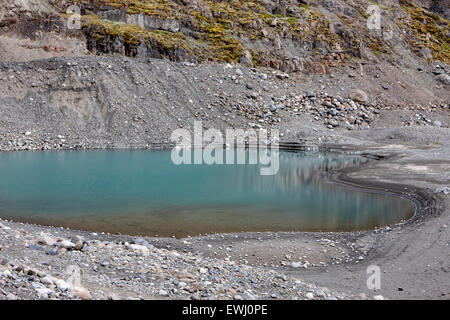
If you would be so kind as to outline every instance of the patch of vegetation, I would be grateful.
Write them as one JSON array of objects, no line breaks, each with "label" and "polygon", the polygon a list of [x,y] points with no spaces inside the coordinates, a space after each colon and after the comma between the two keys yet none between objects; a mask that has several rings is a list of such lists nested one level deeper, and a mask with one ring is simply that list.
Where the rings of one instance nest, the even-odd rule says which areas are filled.
[{"label": "patch of vegetation", "polygon": [[401,8],[408,14],[408,18],[404,19],[399,19],[399,26],[409,31],[412,36],[407,39],[414,51],[418,52],[425,47],[429,48],[435,60],[439,60],[447,64],[450,64],[450,52],[449,48],[450,44],[447,35],[449,28],[449,21],[437,15],[419,7],[408,0],[400,0]]},{"label": "patch of vegetation", "polygon": [[300,4],[300,7],[304,10],[310,10],[310,8],[308,4]]},{"label": "patch of vegetation", "polygon": [[391,7],[387,6],[383,4],[380,4],[374,1],[369,1],[373,4],[379,7],[380,9],[385,10],[389,10],[393,11],[394,9]]},{"label": "patch of vegetation", "polygon": [[386,47],[381,40],[375,38],[371,36],[368,37],[369,43],[368,47],[371,49],[373,54],[378,57],[383,53],[387,53],[388,51]]},{"label": "patch of vegetation", "polygon": [[243,47],[240,42],[233,37],[230,27],[223,23],[212,21],[203,16],[197,12],[192,12],[201,20],[200,27],[204,32],[202,39],[208,42],[210,51],[209,58],[210,60],[217,61],[236,62],[243,54]]},{"label": "patch of vegetation", "polygon": [[102,19],[97,16],[92,14],[82,16],[82,20],[85,26],[90,26],[93,30],[92,36],[97,40],[101,40],[108,36],[114,39],[120,36],[129,47],[138,46],[143,41],[149,41],[151,40],[155,42],[162,48],[168,51],[171,51],[179,47],[183,48],[189,52],[192,53],[185,36],[180,32],[174,33],[162,30],[149,30],[132,24],[128,24]]},{"label": "patch of vegetation", "polygon": [[124,9],[129,14],[135,14],[142,13],[151,16],[162,18],[168,18],[175,19],[180,16],[177,12],[180,12],[182,6],[178,5],[176,2],[167,0],[99,0],[75,0],[76,3],[81,4],[89,5],[90,4],[97,4],[103,6],[110,6],[114,8],[120,9]]},{"label": "patch of vegetation", "polygon": [[334,45],[339,44],[342,48],[342,39],[334,33],[331,30],[330,22],[326,18],[323,14],[307,9],[303,12],[306,13],[305,19],[310,30],[310,33],[315,40],[323,41],[329,45],[331,50],[333,50]]},{"label": "patch of vegetation", "polygon": [[[161,19],[175,19],[195,32],[195,40],[189,34],[189,39],[181,33],[172,33],[159,30],[146,30],[138,26],[103,20],[91,14],[85,17],[85,23],[96,26],[97,30],[95,36],[99,38],[107,36],[114,36],[121,35],[129,45],[136,45],[143,39],[152,39],[167,48],[178,46],[182,47],[191,52],[195,51],[199,60],[205,60],[235,62],[241,58],[246,49],[241,39],[246,39],[254,41],[263,37],[261,27],[280,35],[316,42],[326,43],[331,50],[338,44],[342,44],[342,39],[330,30],[330,22],[321,14],[312,10],[308,5],[299,5],[301,11],[299,15],[293,16],[274,15],[256,0],[229,0],[225,1],[209,0],[202,0],[199,7],[193,11],[192,9],[183,5],[177,1],[163,0],[74,0],[79,4],[83,4],[85,9],[89,8],[100,9],[106,6],[122,10],[128,14],[142,14]],[[271,23],[276,19],[276,25]],[[317,54],[324,54],[318,50]],[[254,57],[258,56],[255,52]]]}]

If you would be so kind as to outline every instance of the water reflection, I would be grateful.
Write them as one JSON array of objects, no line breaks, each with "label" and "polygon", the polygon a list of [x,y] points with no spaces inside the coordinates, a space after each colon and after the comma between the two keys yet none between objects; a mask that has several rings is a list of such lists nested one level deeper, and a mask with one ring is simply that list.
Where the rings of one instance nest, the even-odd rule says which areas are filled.
[{"label": "water reflection", "polygon": [[345,231],[367,229],[388,225],[410,217],[414,211],[414,206],[406,200],[385,195],[361,192],[321,182],[320,172],[361,164],[365,158],[336,155],[280,152],[280,168],[278,174],[271,176],[261,176],[259,165],[172,165],[168,151],[85,151],[72,152],[0,153],[0,216],[19,220],[99,231],[154,235],[175,235],[180,236],[212,232],[264,231]]}]

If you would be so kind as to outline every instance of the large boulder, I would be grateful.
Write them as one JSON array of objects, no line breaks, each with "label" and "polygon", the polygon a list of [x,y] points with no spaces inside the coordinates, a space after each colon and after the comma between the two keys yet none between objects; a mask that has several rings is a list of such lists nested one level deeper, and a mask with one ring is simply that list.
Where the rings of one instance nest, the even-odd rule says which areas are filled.
[{"label": "large boulder", "polygon": [[244,55],[240,58],[239,63],[249,68],[252,68],[253,66],[252,57],[251,53],[247,50],[248,51],[245,51]]},{"label": "large boulder", "polygon": [[363,90],[357,89],[350,92],[349,97],[351,100],[362,103],[366,103],[368,101],[368,97],[366,93]]},{"label": "large boulder", "polygon": [[446,74],[441,74],[436,76],[436,80],[444,84],[445,85],[450,85],[450,76]]}]

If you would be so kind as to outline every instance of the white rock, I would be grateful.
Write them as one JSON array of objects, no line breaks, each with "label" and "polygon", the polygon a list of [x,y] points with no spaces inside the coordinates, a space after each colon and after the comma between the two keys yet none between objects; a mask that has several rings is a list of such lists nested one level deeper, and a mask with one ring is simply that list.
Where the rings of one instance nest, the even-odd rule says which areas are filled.
[{"label": "white rock", "polygon": [[0,223],[0,229],[2,229],[6,231],[10,230],[12,229]]},{"label": "white rock", "polygon": [[160,291],[159,289],[159,295],[162,296],[168,296],[169,294],[170,293],[166,290],[161,289]]},{"label": "white rock", "polygon": [[10,278],[12,277],[12,273],[8,270],[6,270],[2,272],[2,275],[5,277]]},{"label": "white rock", "polygon": [[50,235],[43,232],[40,233],[40,238],[39,238],[37,243],[42,245],[53,246],[56,244],[56,240]]},{"label": "white rock", "polygon": [[83,241],[79,240],[79,242],[78,240],[74,247],[75,250],[82,250],[84,245]]},{"label": "white rock", "polygon": [[8,293],[5,298],[7,299],[5,300],[17,300],[18,298],[17,296],[11,293]]},{"label": "white rock", "polygon": [[361,102],[364,103],[368,101],[368,97],[366,93],[363,91],[359,89],[357,89],[350,92],[349,97],[352,100],[357,102]]},{"label": "white rock", "polygon": [[136,251],[140,251],[141,252],[143,256],[148,256],[149,254],[149,249],[146,247],[141,245],[133,244],[129,246],[129,248]]},{"label": "white rock", "polygon": [[437,127],[441,127],[442,126],[442,122],[438,120],[435,120],[433,123],[433,125]]},{"label": "white rock", "polygon": [[310,300],[312,300],[314,298],[314,294],[311,292],[307,292],[306,294],[306,298]]},{"label": "white rock", "polygon": [[439,188],[437,191],[444,194],[445,195],[446,195],[450,194],[450,187],[441,187],[443,188]]},{"label": "white rock", "polygon": [[90,294],[89,290],[83,287],[75,287],[73,291],[73,295],[75,298],[79,298],[82,300],[91,300],[92,298],[91,294]]},{"label": "white rock", "polygon": [[58,279],[54,281],[54,285],[55,284],[57,288],[64,290],[69,290],[70,288],[69,284],[63,280],[62,279]]},{"label": "white rock", "polygon": [[374,298],[372,299],[377,300],[385,300],[385,298],[381,295],[376,295],[372,297]]},{"label": "white rock", "polygon": [[41,283],[47,286],[53,285],[54,284],[52,278],[48,276],[47,276],[45,277],[44,277],[40,279]]},{"label": "white rock", "polygon": [[68,240],[63,240],[60,244],[62,248],[67,249],[73,249],[75,246],[76,245],[72,242]]},{"label": "white rock", "polygon": [[437,76],[436,75],[436,80],[446,85],[450,85],[450,76],[446,74],[441,74]]},{"label": "white rock", "polygon": [[52,292],[53,294],[53,291],[51,289],[47,288],[37,288],[36,290],[40,299],[47,299]]}]

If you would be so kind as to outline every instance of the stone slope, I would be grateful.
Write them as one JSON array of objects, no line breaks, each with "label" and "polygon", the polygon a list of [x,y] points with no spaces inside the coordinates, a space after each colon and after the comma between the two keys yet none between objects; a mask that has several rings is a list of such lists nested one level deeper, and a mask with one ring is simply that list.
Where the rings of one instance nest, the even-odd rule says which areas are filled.
[{"label": "stone slope", "polygon": [[336,130],[360,130],[385,126],[387,118],[395,126],[439,126],[446,127],[450,124],[449,109],[449,92],[444,88],[428,88],[427,83],[433,80],[433,73],[416,71],[417,78],[412,82],[402,73],[397,74],[386,66],[386,73],[373,66],[365,65],[360,74],[351,68],[333,71],[331,80],[321,76],[299,81],[287,74],[262,68],[250,69],[230,64],[206,63],[195,65],[152,59],[144,63],[125,57],[84,57],[55,58],[18,63],[0,63],[0,149],[12,150],[78,148],[147,148],[159,143],[168,144],[173,131],[178,128],[192,129],[195,121],[202,121],[205,128],[216,128],[224,131],[228,128],[256,128],[279,129],[284,141],[298,141],[298,130],[309,136],[312,130],[326,131],[325,136]]}]

